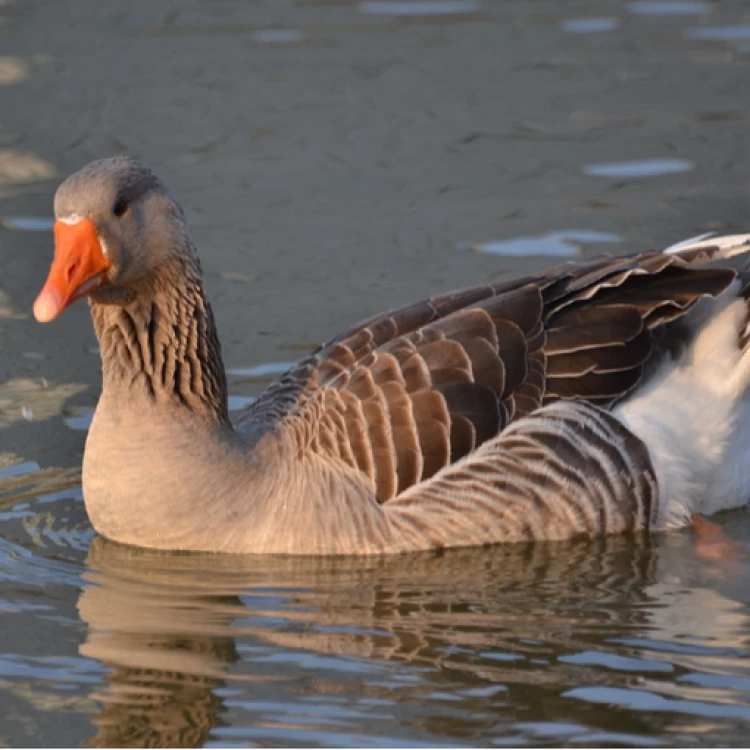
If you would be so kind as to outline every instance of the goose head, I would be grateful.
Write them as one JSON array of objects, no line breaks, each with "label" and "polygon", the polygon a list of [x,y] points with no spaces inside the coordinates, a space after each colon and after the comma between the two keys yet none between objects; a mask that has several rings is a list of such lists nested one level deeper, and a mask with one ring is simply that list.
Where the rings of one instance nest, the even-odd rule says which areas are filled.
[{"label": "goose head", "polygon": [[136,160],[125,157],[115,157],[92,162],[64,181],[57,190],[54,201],[54,222],[55,252],[48,278],[34,305],[34,316],[40,322],[50,322],[72,303],[89,295],[96,303],[124,305],[136,298],[139,286],[156,276],[159,269],[178,257],[193,254],[187,238],[183,212],[164,184],[149,167]]}]

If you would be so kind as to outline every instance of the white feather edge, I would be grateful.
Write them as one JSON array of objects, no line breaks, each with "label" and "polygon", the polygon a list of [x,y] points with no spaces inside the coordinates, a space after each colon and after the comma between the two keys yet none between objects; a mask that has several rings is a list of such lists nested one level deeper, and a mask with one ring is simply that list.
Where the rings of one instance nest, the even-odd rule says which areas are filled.
[{"label": "white feather edge", "polygon": [[663,252],[667,254],[678,254],[684,251],[690,251],[705,248],[720,248],[714,259],[728,258],[745,253],[750,252],[750,234],[741,234],[718,236],[713,233],[704,233],[669,246]]}]

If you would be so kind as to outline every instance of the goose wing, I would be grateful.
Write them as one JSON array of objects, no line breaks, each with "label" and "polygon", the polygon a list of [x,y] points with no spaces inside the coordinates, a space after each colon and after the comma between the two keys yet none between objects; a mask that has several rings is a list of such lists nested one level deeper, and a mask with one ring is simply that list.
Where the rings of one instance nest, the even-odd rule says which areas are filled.
[{"label": "goose wing", "polygon": [[474,451],[518,419],[556,400],[584,401],[607,408],[633,390],[643,379],[647,367],[671,338],[665,335],[703,296],[715,297],[727,288],[737,274],[731,269],[701,267],[704,263],[750,250],[748,235],[725,238],[698,238],[666,252],[602,258],[568,264],[503,284],[484,285],[442,295],[368,319],[331,340],[276,381],[239,419],[239,431],[256,436],[272,428],[293,431],[301,452],[310,451],[359,470],[372,479],[379,502],[385,503]]}]

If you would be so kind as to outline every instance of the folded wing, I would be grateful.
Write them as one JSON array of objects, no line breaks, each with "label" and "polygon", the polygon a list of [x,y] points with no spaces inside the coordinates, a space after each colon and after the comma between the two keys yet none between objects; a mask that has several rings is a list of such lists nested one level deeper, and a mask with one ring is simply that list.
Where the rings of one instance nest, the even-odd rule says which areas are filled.
[{"label": "folded wing", "polygon": [[648,253],[627,257],[608,257],[560,267],[503,284],[481,286],[438,296],[370,319],[341,334],[277,380],[241,418],[238,428],[249,435],[261,435],[271,428],[293,431],[301,451],[310,451],[360,471],[372,480],[378,500],[384,504],[477,450],[513,422],[556,400],[584,401],[607,408],[631,392],[642,381],[653,361],[663,353],[662,332],[685,316],[700,298],[720,295],[736,277],[732,269],[699,267],[705,262],[747,250],[747,236],[698,242],[669,253]]}]

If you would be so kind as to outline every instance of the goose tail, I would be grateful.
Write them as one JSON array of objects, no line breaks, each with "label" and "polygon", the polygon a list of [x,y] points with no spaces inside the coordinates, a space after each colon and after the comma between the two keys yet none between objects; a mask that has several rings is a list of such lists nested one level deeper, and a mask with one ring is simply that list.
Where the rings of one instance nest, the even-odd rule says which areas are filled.
[{"label": "goose tail", "polygon": [[750,233],[718,236],[714,233],[706,233],[682,241],[672,245],[664,250],[664,254],[677,255],[692,263],[702,263],[726,259],[750,252]]},{"label": "goose tail", "polygon": [[[709,313],[687,351],[676,361],[667,360],[646,386],[614,409],[615,415],[647,445],[658,479],[660,501],[657,527],[666,528],[687,525],[693,512],[705,515],[744,505],[750,497],[750,290],[750,267],[738,273],[738,278],[719,299],[709,301]],[[748,251],[748,235],[738,235],[734,238],[720,238],[723,246],[715,251],[726,257]],[[700,241],[691,245],[689,252],[701,245]]]}]

